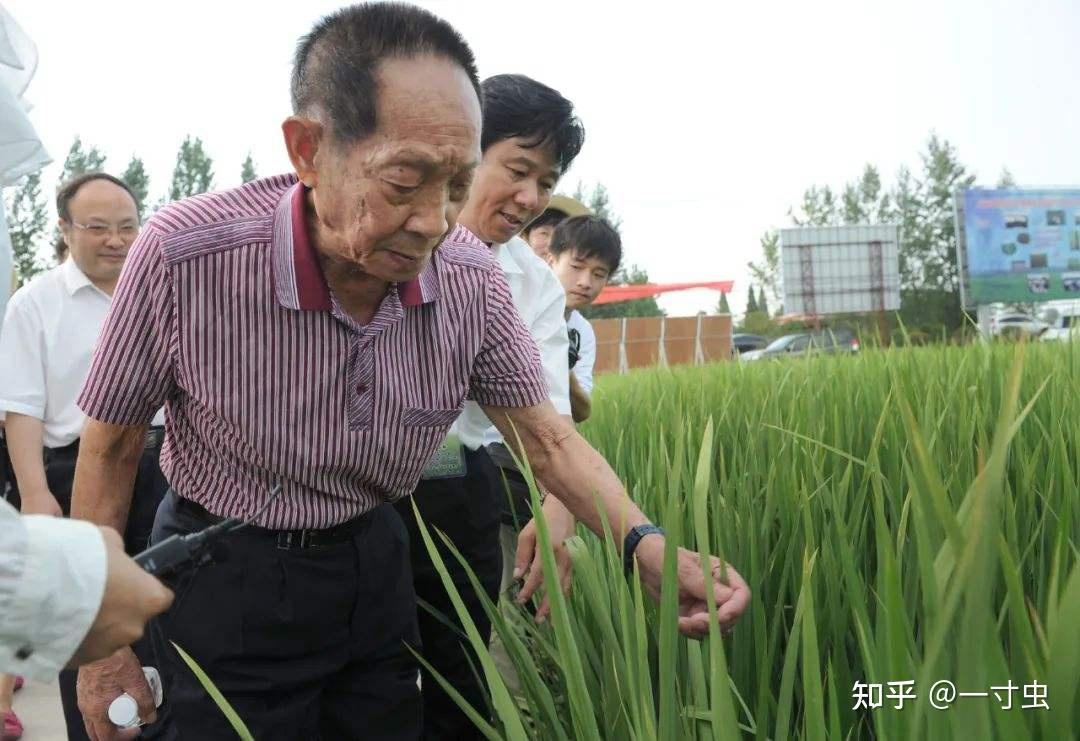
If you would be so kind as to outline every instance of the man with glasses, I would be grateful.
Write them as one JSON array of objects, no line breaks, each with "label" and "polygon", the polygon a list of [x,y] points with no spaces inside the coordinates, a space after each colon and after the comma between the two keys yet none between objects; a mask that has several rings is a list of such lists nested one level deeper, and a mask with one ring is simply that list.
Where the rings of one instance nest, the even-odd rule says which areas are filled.
[{"label": "man with glasses", "polygon": [[[70,180],[58,190],[56,201],[60,230],[69,255],[61,264],[23,286],[9,301],[0,338],[0,411],[5,414],[6,435],[23,514],[69,515],[73,479],[80,438],[86,418],[76,404],[129,249],[140,229],[136,200],[126,182],[105,173],[89,173]],[[168,487],[157,463],[163,435],[164,414],[159,410],[149,431],[139,465],[129,520],[123,537],[129,555],[146,549],[157,506]],[[60,674],[61,695],[70,739],[88,738],[77,705],[74,670]]]}]

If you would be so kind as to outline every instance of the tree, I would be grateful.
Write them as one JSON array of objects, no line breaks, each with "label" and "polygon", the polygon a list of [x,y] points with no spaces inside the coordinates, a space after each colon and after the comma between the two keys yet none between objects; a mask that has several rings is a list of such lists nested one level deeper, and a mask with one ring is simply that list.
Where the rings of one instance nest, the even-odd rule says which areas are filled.
[{"label": "tree", "polygon": [[836,224],[838,217],[836,200],[830,186],[812,186],[804,192],[803,202],[799,211],[789,210],[789,215],[796,226],[827,226]]},{"label": "tree", "polygon": [[885,217],[890,208],[890,199],[888,194],[883,192],[881,177],[877,169],[872,164],[866,164],[858,181],[845,185],[843,192],[840,217],[844,224],[874,224],[886,221]]},{"label": "tree", "polygon": [[140,158],[133,156],[122,176],[135,195],[137,210],[141,218],[148,208],[149,185],[149,178],[143,162]]},{"label": "tree", "polygon": [[755,296],[753,284],[751,284],[748,289],[748,296],[745,313],[747,315],[758,311],[757,301]]},{"label": "tree", "polygon": [[727,315],[731,314],[726,292],[722,292],[718,304],[716,314]]},{"label": "tree", "polygon": [[[654,296],[633,301],[619,302],[587,307],[582,311],[582,315],[589,319],[619,318],[626,317],[656,317],[665,315]],[[587,190],[583,183],[579,181],[572,197],[588,207],[593,214],[604,219],[618,232],[622,222],[611,207],[609,193],[603,184],[597,183],[591,190]],[[632,264],[621,268],[609,280],[609,285],[638,285],[650,283],[646,270],[636,265]]]},{"label": "tree", "polygon": [[213,186],[212,160],[205,151],[201,138],[186,136],[178,152],[169,193],[169,200],[175,201],[211,190]]},{"label": "tree", "polygon": [[[618,302],[586,307],[581,313],[588,319],[598,319],[632,317],[655,317],[664,316],[664,311],[658,306],[655,296],[631,301]],[[619,269],[609,283],[611,285],[638,285],[650,283],[647,271],[635,265]]]},{"label": "tree", "polygon": [[45,269],[38,250],[41,237],[47,232],[48,220],[47,206],[41,191],[41,179],[40,172],[35,172],[23,178],[20,184],[10,192],[5,192],[5,203],[9,234],[12,244],[14,268],[17,284],[20,286]]},{"label": "tree", "polygon": [[617,231],[621,228],[621,218],[616,215],[611,208],[609,194],[605,186],[601,183],[597,183],[590,192],[586,189],[580,180],[572,197],[587,206],[594,215],[604,219]]},{"label": "tree", "polygon": [[770,317],[766,294],[763,285],[759,288],[758,305],[758,311]]},{"label": "tree", "polygon": [[88,172],[103,171],[107,157],[94,146],[84,149],[80,137],[76,136],[65,159],[60,179],[61,183]]},{"label": "tree", "polygon": [[775,230],[771,230],[762,235],[760,242],[762,253],[762,262],[748,262],[748,267],[754,280],[778,301],[780,297],[780,265],[779,232]]},{"label": "tree", "polygon": [[252,157],[249,151],[242,165],[241,174],[241,179],[242,183],[247,183],[253,181],[258,177]]},{"label": "tree", "polygon": [[1018,187],[1012,172],[1006,167],[1002,171],[997,182],[996,187],[1000,189],[1010,189]]},{"label": "tree", "polygon": [[949,293],[959,293],[959,270],[956,251],[954,198],[957,190],[969,188],[975,181],[974,175],[970,175],[959,161],[952,145],[932,134],[923,155],[922,206],[923,227],[918,234],[920,241],[911,245],[921,265],[924,283],[927,287]]}]

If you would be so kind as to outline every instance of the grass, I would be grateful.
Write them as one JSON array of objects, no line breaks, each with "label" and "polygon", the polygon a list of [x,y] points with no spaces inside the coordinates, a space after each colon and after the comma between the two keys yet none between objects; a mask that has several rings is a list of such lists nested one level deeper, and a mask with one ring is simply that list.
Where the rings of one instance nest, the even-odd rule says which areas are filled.
[{"label": "grass", "polygon": [[[568,599],[554,601],[550,625],[535,626],[519,614],[486,605],[523,681],[523,691],[512,703],[497,691],[492,737],[631,739],[855,739],[1070,739],[1080,727],[1080,493],[1080,343],[1046,345],[906,348],[792,362],[733,364],[646,371],[601,379],[583,434],[604,453],[645,512],[686,548],[720,554],[734,563],[754,590],[754,601],[730,637],[691,642],[675,635],[674,591],[665,585],[659,606],[644,596],[638,581],[624,578],[613,544],[586,533],[573,543],[576,581]],[[915,698],[896,711],[886,689],[879,710],[853,709],[855,682],[886,683],[913,680]],[[988,692],[988,697],[958,697],[948,711],[933,708],[928,689],[937,680],[951,680],[960,692]],[[1023,709],[1025,684],[1045,684],[1049,709]],[[991,689],[1016,684],[1012,710],[1002,710]],[[485,659],[481,668],[491,678],[495,667]]]}]

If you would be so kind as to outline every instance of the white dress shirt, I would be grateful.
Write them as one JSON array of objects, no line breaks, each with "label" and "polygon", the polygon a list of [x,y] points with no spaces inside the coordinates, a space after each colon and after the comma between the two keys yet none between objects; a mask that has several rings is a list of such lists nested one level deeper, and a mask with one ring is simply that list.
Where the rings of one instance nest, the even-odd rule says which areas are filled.
[{"label": "white dress shirt", "polygon": [[103,598],[107,572],[107,555],[100,530],[89,522],[42,516],[20,516],[10,504],[0,499],[0,657],[0,672],[18,674],[42,681],[53,679],[78,648],[96,617]]},{"label": "white dress shirt", "polygon": [[578,360],[572,371],[583,391],[591,396],[593,385],[593,370],[595,365],[597,345],[595,334],[590,322],[581,315],[577,310],[573,310],[566,322],[568,329],[574,329],[578,331],[580,336],[580,344]]},{"label": "white dress shirt", "polygon": [[[549,390],[550,398],[558,414],[570,415],[568,367],[568,341],[565,318],[565,291],[548,265],[536,255],[524,240],[515,236],[507,243],[493,245],[493,249],[508,281],[515,307],[539,348],[544,374]],[[502,436],[476,403],[469,400],[453,428],[462,443],[471,450],[477,450],[480,446],[503,441]]]},{"label": "white dress shirt", "polygon": [[[3,326],[0,330],[0,412],[9,411],[40,419],[44,422],[44,446],[50,448],[59,448],[74,442],[81,434],[86,418],[75,402],[88,373],[93,353],[111,303],[111,297],[96,287],[70,257],[62,264],[37,277],[17,291],[9,300]],[[152,424],[163,425],[164,413],[160,409]]]}]

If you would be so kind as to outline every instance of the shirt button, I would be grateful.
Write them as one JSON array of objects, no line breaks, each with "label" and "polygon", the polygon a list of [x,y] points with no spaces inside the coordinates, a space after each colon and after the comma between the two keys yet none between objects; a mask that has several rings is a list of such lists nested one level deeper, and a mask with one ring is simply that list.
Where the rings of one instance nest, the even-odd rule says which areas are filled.
[{"label": "shirt button", "polygon": [[23,646],[17,650],[15,656],[18,660],[23,661],[27,660],[31,657],[33,653],[33,649],[29,646]]},{"label": "shirt button", "polygon": [[361,384],[356,387],[357,394],[364,394],[367,390],[367,389],[366,385],[362,384]]}]

